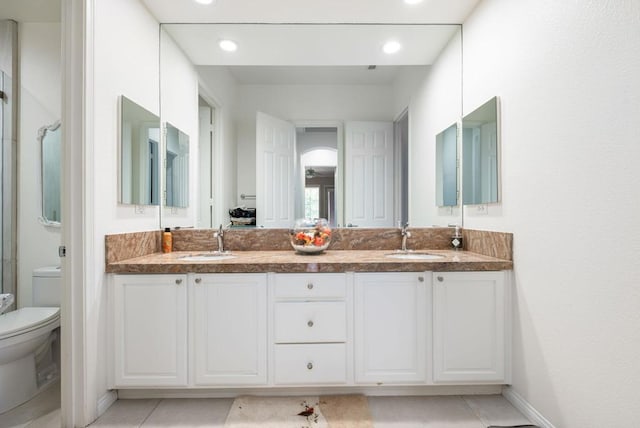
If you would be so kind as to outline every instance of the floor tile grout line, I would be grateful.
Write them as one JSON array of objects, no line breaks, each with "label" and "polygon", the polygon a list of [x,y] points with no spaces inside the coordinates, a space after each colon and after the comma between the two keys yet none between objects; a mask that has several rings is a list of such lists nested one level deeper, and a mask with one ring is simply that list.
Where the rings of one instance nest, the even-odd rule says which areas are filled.
[{"label": "floor tile grout line", "polygon": [[150,417],[155,411],[158,408],[162,401],[164,401],[164,398],[162,398],[158,400],[158,401],[151,411],[148,414],[138,427],[139,428],[141,428]]},{"label": "floor tile grout line", "polygon": [[480,415],[473,406],[470,405],[467,399],[464,395],[460,395],[460,397],[464,403],[466,407],[470,409],[471,411],[475,416],[483,427],[487,426],[485,420],[484,422],[482,418]]}]

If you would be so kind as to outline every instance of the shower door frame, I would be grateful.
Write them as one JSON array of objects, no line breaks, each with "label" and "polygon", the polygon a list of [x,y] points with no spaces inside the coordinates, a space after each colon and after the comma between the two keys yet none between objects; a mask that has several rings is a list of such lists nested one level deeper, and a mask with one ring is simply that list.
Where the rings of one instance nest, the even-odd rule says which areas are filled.
[{"label": "shower door frame", "polygon": [[10,53],[2,56],[7,62],[0,65],[0,90],[2,94],[0,114],[0,134],[1,138],[0,163],[2,170],[0,189],[2,205],[0,214],[1,224],[0,237],[2,241],[0,275],[1,280],[0,289],[1,293],[12,293],[15,297],[15,303],[11,309],[15,309],[20,298],[16,292],[17,279],[16,275],[17,265],[16,257],[17,251],[17,229],[16,225],[17,213],[17,143],[19,100],[18,41],[18,23],[11,20],[2,20],[0,24],[0,31],[4,35],[1,49]]}]

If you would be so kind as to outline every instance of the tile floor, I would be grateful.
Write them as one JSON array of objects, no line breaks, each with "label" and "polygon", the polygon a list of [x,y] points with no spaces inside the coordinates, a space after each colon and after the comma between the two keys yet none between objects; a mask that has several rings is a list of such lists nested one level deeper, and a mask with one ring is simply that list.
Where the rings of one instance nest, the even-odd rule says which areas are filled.
[{"label": "tile floor", "polygon": [[58,381],[50,385],[43,391],[31,400],[26,403],[0,415],[0,427],[5,428],[59,428],[60,424],[60,382]]},{"label": "tile floor", "polygon": [[[530,422],[511,405],[504,397],[497,395],[486,396],[428,396],[396,397],[369,397],[369,406],[375,428],[485,428],[491,425],[506,426],[529,424]],[[213,427],[222,428],[233,399],[139,399],[137,400],[120,400],[115,403],[96,421],[90,426],[103,428],[166,427],[180,428]],[[18,414],[27,417],[30,412],[23,408],[21,412],[10,411],[11,415],[0,415],[0,427],[23,428],[59,428],[59,408],[51,410],[41,403],[51,401],[40,399],[38,410],[31,410],[31,416],[40,416],[33,420],[20,422]]]}]

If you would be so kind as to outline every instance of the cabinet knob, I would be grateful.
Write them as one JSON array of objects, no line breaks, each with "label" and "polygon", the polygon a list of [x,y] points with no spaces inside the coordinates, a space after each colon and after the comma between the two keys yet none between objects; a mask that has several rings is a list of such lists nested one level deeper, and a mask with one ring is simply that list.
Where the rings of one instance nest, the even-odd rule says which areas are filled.
[{"label": "cabinet knob", "polygon": [[307,369],[310,370],[314,369],[313,368],[313,365],[310,361],[307,365]]},{"label": "cabinet knob", "polygon": [[196,278],[195,281],[196,284],[200,284],[202,280],[201,278]]},{"label": "cabinet knob", "polygon": [[178,286],[179,285],[182,283],[182,279],[176,279],[175,282]]},{"label": "cabinet knob", "polygon": [[313,327],[314,323],[312,320],[309,320],[307,324],[308,326],[309,327]]},{"label": "cabinet knob", "polygon": [[444,280],[445,279],[441,276],[437,276],[437,279],[439,282],[443,282]]},{"label": "cabinet knob", "polygon": [[418,279],[419,282],[424,282],[424,278],[423,276],[419,276]]},{"label": "cabinet knob", "polygon": [[307,284],[307,288],[310,290],[314,288],[314,284],[310,282],[310,283]]}]

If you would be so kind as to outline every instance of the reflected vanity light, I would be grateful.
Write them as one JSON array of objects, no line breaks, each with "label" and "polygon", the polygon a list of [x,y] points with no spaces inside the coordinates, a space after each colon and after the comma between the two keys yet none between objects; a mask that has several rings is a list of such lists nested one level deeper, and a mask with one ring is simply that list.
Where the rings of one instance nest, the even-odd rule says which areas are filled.
[{"label": "reflected vanity light", "polygon": [[384,53],[388,54],[392,54],[396,53],[400,50],[402,46],[399,42],[395,41],[389,41],[384,44],[382,49]]},{"label": "reflected vanity light", "polygon": [[219,41],[219,47],[223,50],[228,52],[232,52],[236,51],[238,47],[237,43],[231,40],[227,39],[224,39]]},{"label": "reflected vanity light", "polygon": [[404,3],[411,5],[413,5],[421,3],[424,0],[404,0]]},{"label": "reflected vanity light", "polygon": [[193,0],[197,3],[204,5],[210,5],[214,3],[215,3],[216,0]]}]

